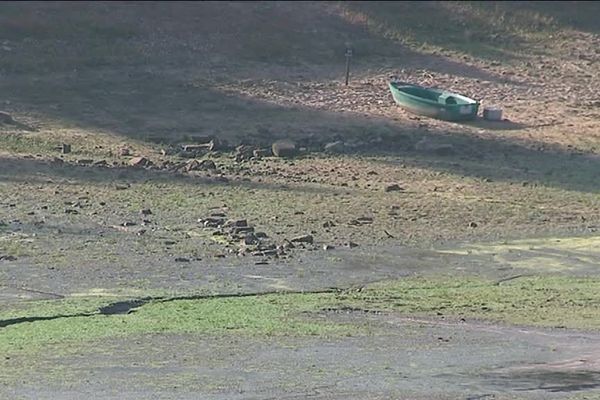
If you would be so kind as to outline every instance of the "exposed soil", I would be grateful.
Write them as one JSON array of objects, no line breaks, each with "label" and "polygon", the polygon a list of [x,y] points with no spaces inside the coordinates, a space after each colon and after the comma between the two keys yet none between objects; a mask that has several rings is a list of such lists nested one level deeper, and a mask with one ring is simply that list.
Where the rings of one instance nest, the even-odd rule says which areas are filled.
[{"label": "exposed soil", "polygon": [[[599,60],[598,23],[568,10],[577,7],[525,4],[400,3],[374,4],[295,3],[132,5],[127,3],[68,5],[58,3],[0,4],[0,306],[81,296],[119,297],[105,312],[126,312],[147,297],[324,290],[416,275],[478,275],[503,281],[526,275],[573,274],[584,277],[598,274],[600,211]],[[112,339],[86,345],[79,354],[44,354],[37,360],[13,359],[29,373],[0,387],[0,397],[48,399],[95,398],[377,398],[454,399],[565,398],[574,393],[597,396],[600,369],[596,332],[548,331],[456,321],[414,321],[408,316],[331,310],[313,318],[343,319],[378,329],[375,336],[330,340],[289,338],[268,340],[175,336]],[[408,114],[394,104],[386,85],[391,78],[453,90],[502,108],[505,120],[450,123]],[[355,46],[349,86],[342,85],[346,40]],[[282,140],[295,143],[284,158],[273,155],[273,143]],[[581,14],[595,15],[592,3],[578,6]],[[27,317],[14,323],[36,323]]]}]

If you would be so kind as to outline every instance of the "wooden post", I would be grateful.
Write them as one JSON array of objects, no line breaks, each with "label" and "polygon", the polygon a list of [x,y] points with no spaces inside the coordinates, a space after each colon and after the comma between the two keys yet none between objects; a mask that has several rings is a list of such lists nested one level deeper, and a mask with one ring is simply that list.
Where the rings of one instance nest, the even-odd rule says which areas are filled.
[{"label": "wooden post", "polygon": [[348,86],[349,81],[350,65],[350,60],[352,56],[352,49],[348,44],[347,46],[345,55],[346,57],[346,67],[345,82],[345,86]]}]

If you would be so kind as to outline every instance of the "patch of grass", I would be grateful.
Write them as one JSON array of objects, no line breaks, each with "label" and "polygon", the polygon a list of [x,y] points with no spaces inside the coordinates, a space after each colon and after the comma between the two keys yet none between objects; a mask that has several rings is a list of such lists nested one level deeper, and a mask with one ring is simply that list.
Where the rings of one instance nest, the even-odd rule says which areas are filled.
[{"label": "patch of grass", "polygon": [[55,148],[61,144],[59,143],[48,139],[36,134],[14,134],[11,133],[7,134],[0,134],[0,151],[4,151],[14,153],[21,154],[44,153],[55,152]]},{"label": "patch of grass", "polygon": [[569,328],[581,328],[600,329],[600,278],[547,277],[525,277],[501,283],[473,278],[429,278],[421,277],[376,285],[363,292],[348,295],[344,300],[363,307],[394,311],[409,314],[462,316],[516,324],[543,326],[563,326]]},{"label": "patch of grass", "polygon": [[[474,278],[421,277],[374,285],[360,292],[313,294],[279,294],[233,298],[220,298],[149,303],[131,314],[107,316],[97,315],[84,317],[78,316],[8,326],[0,331],[0,351],[4,353],[36,351],[48,344],[70,344],[108,337],[128,336],[137,334],[174,333],[220,335],[225,334],[259,336],[332,336],[368,333],[359,323],[353,325],[310,319],[309,315],[325,308],[353,307],[423,316],[449,315],[536,326],[563,326],[569,328],[600,328],[600,278],[528,277],[501,283]],[[82,299],[57,302],[42,302],[37,306],[11,314],[4,313],[3,318],[10,316],[36,316],[88,312],[102,304],[99,300]]]},{"label": "patch of grass", "polygon": [[[106,316],[102,315],[69,317],[50,320],[24,323],[3,328],[0,332],[0,351],[4,353],[37,351],[47,344],[83,342],[104,337],[113,337],[153,333],[239,334],[260,336],[283,335],[315,335],[322,336],[354,333],[355,328],[341,325],[302,320],[292,315],[296,313],[318,309],[320,304],[330,304],[332,299],[327,295],[268,295],[254,297],[215,299],[189,301],[155,302],[142,307],[136,312],[131,314]],[[85,312],[98,305],[98,301],[82,300],[80,302],[66,302],[56,306],[44,301],[39,307],[30,308],[25,314],[31,316],[48,316],[53,309],[59,315],[77,314]],[[25,313],[18,313],[22,318]]]}]

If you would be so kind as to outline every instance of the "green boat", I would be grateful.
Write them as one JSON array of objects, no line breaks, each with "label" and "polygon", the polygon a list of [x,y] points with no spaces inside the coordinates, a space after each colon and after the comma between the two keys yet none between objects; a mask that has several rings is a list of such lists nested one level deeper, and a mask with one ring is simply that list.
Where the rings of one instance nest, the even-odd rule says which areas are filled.
[{"label": "green boat", "polygon": [[400,82],[390,82],[389,85],[392,95],[396,103],[406,110],[416,114],[449,121],[462,121],[475,119],[478,113],[479,106],[479,102],[470,98],[454,93],[443,90],[423,87],[416,85]]}]

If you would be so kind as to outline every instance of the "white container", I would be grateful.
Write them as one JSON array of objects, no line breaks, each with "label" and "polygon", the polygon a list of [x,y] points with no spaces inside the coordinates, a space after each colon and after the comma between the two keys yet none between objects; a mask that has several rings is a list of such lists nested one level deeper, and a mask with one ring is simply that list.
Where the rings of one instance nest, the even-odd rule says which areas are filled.
[{"label": "white container", "polygon": [[497,107],[491,106],[489,107],[485,107],[483,111],[483,118],[487,120],[494,121],[498,121],[502,120],[502,109],[501,109]]}]

